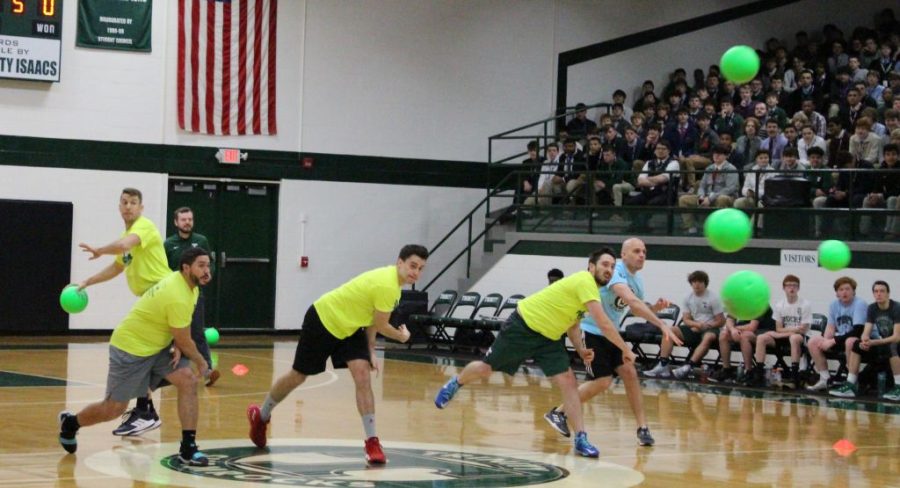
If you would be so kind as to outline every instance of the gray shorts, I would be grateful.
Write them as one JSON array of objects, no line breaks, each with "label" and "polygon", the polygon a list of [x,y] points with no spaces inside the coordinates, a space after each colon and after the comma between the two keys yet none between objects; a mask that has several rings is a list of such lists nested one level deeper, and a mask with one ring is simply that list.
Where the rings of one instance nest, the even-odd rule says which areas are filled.
[{"label": "gray shorts", "polygon": [[181,368],[190,367],[190,360],[182,356],[176,368],[171,367],[172,356],[167,348],[154,355],[146,357],[136,356],[110,345],[109,350],[109,356],[110,362],[107,383],[106,397],[118,402],[127,402],[132,399],[145,396],[149,389],[156,389],[169,383],[164,380],[166,376]]}]

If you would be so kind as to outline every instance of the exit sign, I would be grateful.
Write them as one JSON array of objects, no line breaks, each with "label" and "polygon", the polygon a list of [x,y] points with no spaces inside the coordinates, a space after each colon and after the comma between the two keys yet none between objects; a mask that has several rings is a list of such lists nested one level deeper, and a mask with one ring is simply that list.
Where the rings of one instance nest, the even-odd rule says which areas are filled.
[{"label": "exit sign", "polygon": [[216,159],[222,164],[240,164],[240,160],[246,160],[249,154],[245,153],[241,153],[239,149],[229,148],[218,149],[218,151],[216,154]]}]

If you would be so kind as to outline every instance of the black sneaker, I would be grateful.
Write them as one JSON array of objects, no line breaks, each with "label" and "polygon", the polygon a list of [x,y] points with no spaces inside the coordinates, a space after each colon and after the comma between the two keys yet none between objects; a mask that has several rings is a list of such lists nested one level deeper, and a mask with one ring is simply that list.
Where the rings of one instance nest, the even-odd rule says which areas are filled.
[{"label": "black sneaker", "polygon": [[183,464],[191,466],[199,466],[204,467],[209,465],[209,460],[207,456],[199,450],[199,449],[195,444],[186,448],[183,444],[179,454],[179,459]]},{"label": "black sneaker", "polygon": [[68,411],[63,411],[59,413],[58,417],[60,428],[59,438],[58,439],[62,447],[69,453],[75,453],[77,449],[77,442],[76,437],[77,431],[67,431],[63,429],[64,422],[67,418],[75,415]]},{"label": "black sneaker", "polygon": [[161,422],[158,415],[154,410],[146,411],[135,408],[123,414],[124,420],[121,425],[112,432],[115,436],[131,436],[138,435],[143,433],[161,427]]},{"label": "black sneaker", "polygon": [[564,412],[559,412],[556,408],[554,408],[544,415],[544,419],[558,432],[565,437],[570,437],[571,434],[567,424],[567,418]]},{"label": "black sneaker", "polygon": [[752,387],[766,387],[766,373],[764,368],[756,367],[750,371],[747,376],[748,378],[745,386]]},{"label": "black sneaker", "polygon": [[645,426],[637,429],[637,435],[640,446],[654,446],[655,441],[650,433],[649,428]]},{"label": "black sneaker", "polygon": [[736,375],[736,367],[730,367],[728,368],[722,368],[710,375],[708,379],[712,382],[724,382],[735,379]]}]

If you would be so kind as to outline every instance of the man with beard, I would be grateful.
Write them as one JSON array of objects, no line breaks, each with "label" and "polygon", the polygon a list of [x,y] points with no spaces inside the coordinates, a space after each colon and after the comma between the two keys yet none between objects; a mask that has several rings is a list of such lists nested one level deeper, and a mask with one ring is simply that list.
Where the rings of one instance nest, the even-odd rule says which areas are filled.
[{"label": "man with beard", "polygon": [[[144,293],[110,337],[109,357],[110,361],[105,400],[88,405],[77,414],[65,410],[59,414],[60,429],[59,442],[67,452],[74,453],[77,449],[76,434],[80,428],[112,420],[120,416],[126,409],[130,400],[144,394],[148,389],[152,390],[170,384],[178,390],[178,412],[182,428],[182,440],[178,457],[184,465],[208,466],[208,458],[200,451],[195,441],[198,418],[197,378],[190,366],[190,362],[195,362],[201,375],[207,371],[207,361],[201,356],[187,330],[199,292],[199,286],[206,284],[211,278],[209,255],[204,249],[192,248],[182,254],[179,271],[172,272]],[[169,350],[174,339],[174,349]]]},{"label": "man with beard", "polygon": [[519,301],[515,312],[507,319],[499,335],[482,360],[470,362],[460,373],[449,380],[436,395],[435,406],[444,409],[461,387],[487,377],[495,370],[511,375],[515,373],[522,362],[532,357],[546,376],[554,380],[562,391],[565,408],[576,430],[574,446],[576,454],[587,457],[599,457],[599,450],[589,443],[584,428],[583,413],[576,380],[569,364],[569,357],[561,336],[567,335],[585,364],[591,364],[595,356],[594,351],[585,347],[581,336],[580,321],[586,313],[590,314],[609,341],[620,350],[624,364],[634,364],[635,356],[603,310],[597,288],[605,285],[611,280],[616,257],[611,249],[604,248],[591,254],[587,270],[575,273]]},{"label": "man with beard", "polygon": [[[621,352],[603,333],[592,318],[585,317],[580,324],[588,348],[594,351],[594,360],[586,367],[589,380],[578,387],[578,392],[581,402],[586,402],[611,387],[614,373],[622,378],[628,400],[638,424],[637,433],[639,446],[652,446],[655,442],[649,430],[644,413],[639,379],[633,362],[624,362]],[[614,324],[620,324],[626,308],[630,308],[635,316],[643,318],[661,330],[663,341],[674,341],[677,346],[683,342],[675,336],[670,327],[657,317],[656,313],[670,305],[666,299],[660,299],[651,307],[644,303],[644,287],[642,278],[638,273],[644,266],[647,252],[645,244],[639,238],[629,238],[622,244],[621,259],[616,263],[611,280],[599,290],[604,311]],[[559,405],[543,416],[555,430],[566,437],[570,436],[564,405]]]},{"label": "man with beard", "polygon": [[[96,247],[83,243],[78,244],[80,248],[91,255],[90,260],[94,260],[104,255],[112,255],[117,256],[113,262],[94,275],[78,283],[79,290],[110,280],[124,272],[129,289],[135,296],[140,297],[149,289],[172,272],[168,265],[161,235],[155,224],[143,215],[144,207],[140,190],[133,188],[124,188],[120,196],[119,211],[125,225],[125,229],[119,239],[103,246]],[[149,395],[137,399],[136,407],[130,411],[128,417],[113,431],[113,435],[126,436],[137,435],[160,427],[161,422]]]}]

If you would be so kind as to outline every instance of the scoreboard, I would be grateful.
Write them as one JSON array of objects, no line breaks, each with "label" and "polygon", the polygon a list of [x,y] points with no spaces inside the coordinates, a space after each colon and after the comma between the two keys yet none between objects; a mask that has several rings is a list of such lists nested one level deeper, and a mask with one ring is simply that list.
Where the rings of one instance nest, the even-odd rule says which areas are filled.
[{"label": "scoreboard", "polygon": [[60,80],[61,34],[63,0],[0,0],[0,78],[57,82]]}]

